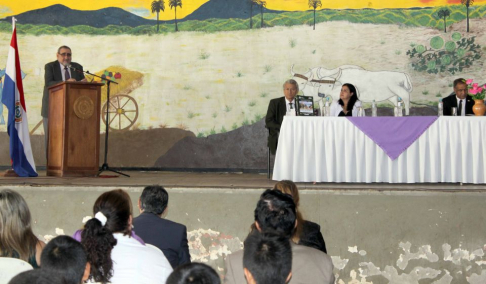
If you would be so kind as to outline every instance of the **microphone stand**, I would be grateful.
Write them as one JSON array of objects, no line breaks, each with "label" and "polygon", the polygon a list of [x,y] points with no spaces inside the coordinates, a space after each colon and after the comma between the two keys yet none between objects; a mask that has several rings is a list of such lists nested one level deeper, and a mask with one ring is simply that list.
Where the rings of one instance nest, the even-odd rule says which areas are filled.
[{"label": "microphone stand", "polygon": [[118,83],[114,81],[107,78],[102,78],[102,77],[95,74],[90,73],[87,69],[87,71],[79,70],[71,66],[72,69],[77,72],[81,72],[107,81],[107,100],[106,121],[105,141],[104,158],[104,162],[99,171],[97,175],[99,177],[101,173],[105,171],[110,171],[127,177],[131,177],[129,175],[115,170],[109,167],[108,163],[107,162],[108,146],[109,126],[109,116],[110,94],[110,85],[111,83],[118,84]]}]

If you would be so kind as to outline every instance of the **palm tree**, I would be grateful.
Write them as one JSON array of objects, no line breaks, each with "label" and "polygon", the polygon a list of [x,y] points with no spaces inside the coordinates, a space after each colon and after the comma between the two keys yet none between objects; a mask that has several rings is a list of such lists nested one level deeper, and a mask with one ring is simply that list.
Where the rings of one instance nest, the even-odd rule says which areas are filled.
[{"label": "palm tree", "polygon": [[165,7],[164,0],[155,0],[151,3],[151,7],[152,13],[157,13],[157,32],[159,32],[159,15],[160,11],[164,11],[165,9]]},{"label": "palm tree", "polygon": [[182,7],[182,0],[169,0],[169,5],[171,9],[174,7],[175,13],[175,30],[177,33],[178,29],[177,22],[177,17],[176,13],[177,7],[178,5],[181,9]]},{"label": "palm tree", "polygon": [[309,0],[308,3],[309,7],[313,8],[314,12],[314,25],[313,29],[315,30],[316,14],[316,8],[318,7],[322,7],[322,4],[320,0]]},{"label": "palm tree", "polygon": [[473,5],[474,1],[475,0],[461,0],[461,4],[465,5],[467,10],[467,32],[469,32],[469,6]]},{"label": "palm tree", "polygon": [[438,16],[439,18],[443,18],[444,22],[444,32],[447,33],[446,26],[446,18],[450,16],[450,10],[448,9],[443,9],[438,12]]},{"label": "palm tree", "polygon": [[260,7],[261,17],[261,28],[265,27],[264,26],[263,13],[263,8],[266,7],[266,1],[260,0],[256,0],[259,2],[257,2]]},{"label": "palm tree", "polygon": [[250,6],[250,28],[251,30],[253,25],[252,21],[252,17],[253,15],[252,16],[253,5],[256,5],[254,4],[258,5],[258,1],[260,0],[248,0],[248,2]]}]

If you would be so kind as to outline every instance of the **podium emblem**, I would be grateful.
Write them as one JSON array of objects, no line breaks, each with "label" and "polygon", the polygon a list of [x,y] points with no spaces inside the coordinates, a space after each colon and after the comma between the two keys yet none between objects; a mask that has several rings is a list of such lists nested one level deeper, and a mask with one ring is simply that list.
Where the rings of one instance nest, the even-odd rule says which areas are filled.
[{"label": "podium emblem", "polygon": [[93,115],[94,111],[94,102],[89,97],[84,95],[76,99],[74,103],[74,112],[77,117],[81,119],[87,119],[91,117]]}]

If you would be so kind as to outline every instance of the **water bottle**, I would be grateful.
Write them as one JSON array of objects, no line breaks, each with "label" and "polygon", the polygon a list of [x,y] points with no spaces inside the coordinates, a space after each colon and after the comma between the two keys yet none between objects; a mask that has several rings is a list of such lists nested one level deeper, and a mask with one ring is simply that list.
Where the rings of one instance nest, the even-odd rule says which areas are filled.
[{"label": "water bottle", "polygon": [[327,97],[326,99],[325,108],[325,116],[331,116],[330,109],[330,104],[329,99],[331,98]]},{"label": "water bottle", "polygon": [[377,117],[377,107],[374,99],[372,102],[372,110],[371,108],[372,113],[372,117]]},{"label": "water bottle", "polygon": [[397,110],[396,116],[398,117],[402,117],[403,115],[403,105],[402,101],[400,97],[398,97]]},{"label": "water bottle", "polygon": [[438,106],[438,116],[443,116],[443,106],[442,97],[439,101]]}]

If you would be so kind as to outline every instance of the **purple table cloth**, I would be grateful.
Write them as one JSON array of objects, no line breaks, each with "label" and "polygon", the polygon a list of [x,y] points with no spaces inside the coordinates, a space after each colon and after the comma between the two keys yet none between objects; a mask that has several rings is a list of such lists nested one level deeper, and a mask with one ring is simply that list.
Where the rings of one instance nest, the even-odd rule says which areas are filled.
[{"label": "purple table cloth", "polygon": [[438,117],[426,116],[413,116],[409,117],[348,117],[349,121],[351,122],[366,135],[371,139],[393,160],[397,158],[413,143],[438,119]]}]

